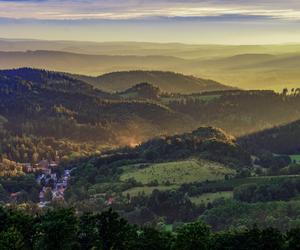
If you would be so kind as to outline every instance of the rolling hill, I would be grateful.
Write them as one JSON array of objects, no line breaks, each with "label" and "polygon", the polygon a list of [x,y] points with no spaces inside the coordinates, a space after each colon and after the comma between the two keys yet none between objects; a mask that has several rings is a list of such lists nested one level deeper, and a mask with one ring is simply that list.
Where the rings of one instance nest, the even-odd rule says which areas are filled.
[{"label": "rolling hill", "polygon": [[24,52],[30,50],[46,50],[98,55],[125,55],[148,56],[153,55],[174,56],[187,59],[197,59],[201,58],[205,59],[223,57],[229,57],[242,54],[271,54],[278,55],[288,53],[300,53],[300,44],[264,45],[212,45],[194,44],[172,43],[131,42],[96,42],[74,41],[56,41],[21,39],[0,39],[0,51],[20,51]]},{"label": "rolling hill", "polygon": [[98,75],[114,71],[139,69],[140,70],[153,70],[168,69],[170,70],[182,64],[186,60],[170,56],[162,56],[158,55],[148,56],[142,56],[128,55],[124,56],[114,55],[96,55],[82,54],[58,51],[53,51],[42,50],[38,51],[30,51],[22,52],[18,51],[12,52],[0,52],[0,69],[6,69],[24,67],[41,68],[54,71],[59,71],[77,74]]},{"label": "rolling hill", "polygon": [[280,126],[279,126],[246,136],[239,139],[240,144],[248,148],[253,151],[258,150],[256,149],[263,150],[267,150],[274,153],[279,154],[296,155],[300,155],[300,144],[299,140],[300,136],[300,120]]},{"label": "rolling hill", "polygon": [[300,76],[299,71],[300,60],[299,53],[276,54],[239,54],[227,57],[219,58],[211,58],[207,60],[195,60],[189,64],[189,68],[194,69],[200,69],[201,75],[207,78],[211,78],[222,83],[237,86],[241,88],[252,89],[272,89],[278,91],[282,91],[282,89],[286,87],[291,88],[296,88],[300,85],[298,80]]},{"label": "rolling hill", "polygon": [[[23,67],[43,68],[49,70],[93,76],[97,76],[120,71],[170,71],[193,76],[203,79],[212,79],[225,85],[248,89],[271,89],[279,91],[286,87],[294,88],[298,86],[299,72],[299,45],[273,46],[203,46],[191,46],[176,44],[169,44],[169,51],[168,45],[131,43],[123,44],[118,43],[90,44],[90,48],[84,43],[75,43],[73,47],[68,43],[40,43],[36,42],[37,46],[33,47],[33,43],[25,44],[2,42],[2,47],[4,51],[0,52],[0,68],[5,69]],[[97,85],[99,80],[88,79]],[[28,48],[42,50],[24,50]],[[114,90],[110,85],[106,88]],[[155,81],[151,76],[146,76]],[[22,51],[12,51],[18,49]]]},{"label": "rolling hill", "polygon": [[138,152],[149,160],[158,159],[169,160],[180,159],[184,159],[188,157],[199,157],[233,166],[246,166],[250,164],[249,155],[235,142],[235,138],[227,134],[223,130],[213,127],[201,127],[189,133],[185,133],[180,135],[176,135],[157,138],[152,139],[140,145],[137,149]]},{"label": "rolling hill", "polygon": [[[45,137],[50,136],[60,139],[67,139],[83,141],[100,141],[108,143],[127,144],[134,140],[138,141],[148,137],[172,130],[178,128],[178,124],[188,124],[191,120],[173,111],[166,106],[154,102],[119,100],[119,97],[95,89],[86,83],[69,77],[63,74],[41,70],[24,68],[22,69],[0,71],[0,115],[6,118],[9,121],[7,127],[15,133],[20,134],[31,134]],[[179,129],[184,129],[184,125]]]},{"label": "rolling hill", "polygon": [[[69,187],[67,197],[68,201],[79,201],[79,203],[94,203],[95,199],[104,198],[109,194],[113,201],[113,205],[127,203],[126,207],[118,206],[124,215],[131,217],[134,210],[136,216],[135,221],[139,223],[154,219],[146,219],[145,215],[152,211],[156,215],[165,215],[167,220],[171,223],[186,216],[179,215],[161,214],[157,211],[160,206],[167,206],[167,196],[171,195],[173,201],[177,201],[181,204],[171,206],[170,210],[180,210],[190,203],[187,192],[179,191],[197,183],[206,183],[215,182],[219,180],[223,181],[227,176],[235,176],[237,172],[244,168],[250,167],[250,155],[237,145],[234,138],[219,129],[211,127],[200,127],[192,132],[168,136],[163,136],[149,140],[134,148],[117,149],[102,155],[97,155],[75,161],[69,165],[76,168],[72,174],[72,182]],[[140,214],[138,210],[143,206],[149,209]],[[156,195],[162,195],[162,200],[156,205],[157,199]],[[190,216],[196,211],[189,209],[186,215]],[[82,189],[78,197],[78,188]],[[183,202],[181,197],[185,197]]]},{"label": "rolling hill", "polygon": [[222,90],[229,90],[234,88],[226,86],[215,81],[211,80],[203,79],[172,72],[156,71],[124,71],[122,72],[115,72],[106,74],[96,77],[73,76],[76,78],[81,79],[91,84],[97,88],[105,91],[112,92],[120,92],[130,88],[139,83],[146,82],[154,85],[160,88],[164,92],[175,93],[179,93],[186,94]]},{"label": "rolling hill", "polygon": [[20,68],[18,69],[0,70],[0,76],[10,79],[14,79],[26,81],[31,83],[33,87],[68,93],[82,93],[93,96],[106,99],[118,99],[117,95],[113,95],[100,90],[95,89],[93,86],[86,83],[80,80],[75,79],[66,75],[62,73],[56,72],[49,72],[49,71],[30,68]]}]

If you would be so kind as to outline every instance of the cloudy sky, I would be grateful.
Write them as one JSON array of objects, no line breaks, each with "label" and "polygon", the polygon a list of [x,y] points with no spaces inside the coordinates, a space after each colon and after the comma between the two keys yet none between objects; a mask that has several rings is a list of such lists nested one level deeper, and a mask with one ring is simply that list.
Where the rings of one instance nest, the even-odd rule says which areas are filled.
[{"label": "cloudy sky", "polygon": [[166,42],[204,43],[262,44],[267,43],[300,43],[300,0],[0,0],[0,38],[28,38],[66,40],[113,41],[143,41]]}]

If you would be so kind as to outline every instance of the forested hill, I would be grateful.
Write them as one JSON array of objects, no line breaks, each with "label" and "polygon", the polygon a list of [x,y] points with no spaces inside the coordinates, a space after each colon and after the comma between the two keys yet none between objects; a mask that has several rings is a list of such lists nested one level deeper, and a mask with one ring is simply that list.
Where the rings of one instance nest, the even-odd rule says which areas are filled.
[{"label": "forested hill", "polygon": [[[5,129],[14,136],[30,135],[44,137],[53,137],[57,139],[66,139],[84,142],[91,141],[100,143],[120,145],[142,140],[158,134],[172,132],[176,131],[177,124],[181,124],[182,130],[188,127],[189,120],[178,114],[162,104],[144,101],[131,101],[117,100],[117,97],[94,89],[89,85],[85,83],[54,72],[29,69],[18,69],[20,70],[4,71],[0,71],[0,115],[6,119]],[[8,137],[7,132],[3,133],[7,139]]]},{"label": "forested hill", "polygon": [[159,101],[161,92],[160,88],[157,87],[150,84],[146,82],[142,82],[144,83],[140,83],[128,89],[123,92],[118,93],[120,97],[127,99],[150,99]]},{"label": "forested hill", "polygon": [[213,80],[203,79],[172,72],[156,71],[124,71],[120,72],[114,72],[106,74],[97,77],[73,76],[76,78],[84,80],[88,82],[98,88],[105,91],[114,92],[120,92],[132,87],[137,84],[143,82],[147,82],[151,84],[155,85],[160,88],[163,92],[187,94],[192,93],[196,93],[208,91],[225,90],[233,89],[232,87],[226,86]]},{"label": "forested hill", "polygon": [[179,135],[169,136],[152,139],[142,144],[136,149],[138,153],[145,155],[149,159],[163,159],[167,160],[184,159],[184,158],[194,156],[206,158],[210,160],[219,162],[235,166],[244,166],[250,164],[249,154],[236,144],[235,138],[227,134],[220,129],[212,127],[200,127],[192,132]]},{"label": "forested hill", "polygon": [[149,83],[139,83],[126,91],[113,94],[99,90],[89,84],[61,73],[25,68],[21,69],[7,70],[0,71],[0,115],[7,121],[4,126],[7,131],[1,134],[8,139],[8,132],[15,136],[23,136],[52,137],[56,139],[64,139],[85,142],[95,142],[99,144],[134,145],[155,136],[163,134],[171,134],[189,131],[201,126],[206,125],[222,128],[227,132],[236,136],[247,134],[300,119],[300,112],[299,108],[300,96],[298,91],[277,93],[270,91],[242,91],[238,90],[209,92],[189,95],[161,93],[161,89]]},{"label": "forested hill", "polygon": [[84,94],[103,98],[108,99],[116,99],[117,96],[95,89],[93,86],[86,83],[80,80],[75,79],[64,74],[63,73],[47,71],[46,70],[27,68],[20,68],[18,69],[4,70],[0,70],[0,77],[9,80],[13,79],[19,81],[27,82],[34,88],[46,89],[54,91],[64,92],[69,93],[80,93]]},{"label": "forested hill", "polygon": [[279,154],[285,154],[289,155],[300,154],[300,120],[281,126],[279,126],[246,136],[239,139],[240,144],[254,152],[258,150],[267,150],[274,153]]}]

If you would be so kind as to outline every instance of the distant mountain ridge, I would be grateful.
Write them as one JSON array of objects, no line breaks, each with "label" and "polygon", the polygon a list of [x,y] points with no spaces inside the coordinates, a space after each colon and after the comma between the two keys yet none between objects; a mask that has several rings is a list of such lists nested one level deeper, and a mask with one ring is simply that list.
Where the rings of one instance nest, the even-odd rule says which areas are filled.
[{"label": "distant mountain ridge", "polygon": [[38,50],[34,51],[28,51],[24,52],[20,51],[0,52],[0,68],[5,69],[25,67],[40,68],[55,71],[66,72],[76,74],[80,74],[97,75],[115,71],[136,69],[141,70],[149,70],[147,69],[160,70],[161,68],[168,69],[174,68],[186,61],[184,59],[168,56],[153,55],[147,56],[125,55],[102,55],[82,54],[58,51]]},{"label": "distant mountain ridge", "polygon": [[110,72],[140,70],[145,71],[170,71],[198,77],[205,79],[212,79],[226,85],[247,89],[269,89],[281,91],[283,87],[297,88],[300,75],[299,71],[300,45],[229,46],[205,45],[163,44],[139,43],[88,43],[60,41],[53,42],[49,41],[28,41],[0,40],[0,68],[4,69],[24,67],[43,68],[49,70],[93,76],[110,73]]},{"label": "distant mountain ridge", "polygon": [[97,77],[72,76],[76,78],[87,82],[99,89],[110,92],[121,92],[133,87],[135,85],[143,82],[147,82],[160,88],[162,92],[177,93],[187,94],[211,91],[226,90],[234,89],[233,88],[222,84],[212,80],[197,78],[193,76],[189,76],[177,73],[165,71],[143,71],[137,70],[135,71],[128,71],[114,72],[102,75]]}]

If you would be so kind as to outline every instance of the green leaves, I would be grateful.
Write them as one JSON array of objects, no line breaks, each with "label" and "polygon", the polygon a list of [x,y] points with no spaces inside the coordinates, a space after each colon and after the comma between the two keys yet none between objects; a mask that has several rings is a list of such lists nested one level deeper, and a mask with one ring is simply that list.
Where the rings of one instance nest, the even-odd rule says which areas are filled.
[{"label": "green leaves", "polygon": [[197,221],[197,222],[184,225],[176,232],[177,234],[174,247],[174,250],[208,250],[210,245],[210,239],[211,237],[210,232],[210,228],[202,222],[201,221]]}]

